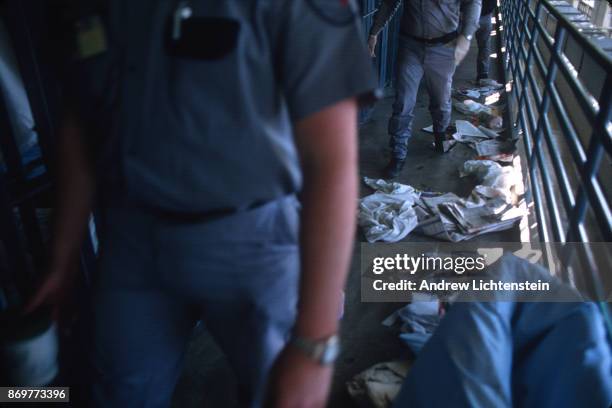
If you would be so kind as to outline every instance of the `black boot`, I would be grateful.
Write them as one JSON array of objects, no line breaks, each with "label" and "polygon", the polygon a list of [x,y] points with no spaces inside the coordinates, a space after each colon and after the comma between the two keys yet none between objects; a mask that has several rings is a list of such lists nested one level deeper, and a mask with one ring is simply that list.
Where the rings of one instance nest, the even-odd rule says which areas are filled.
[{"label": "black boot", "polygon": [[399,159],[392,157],[390,161],[386,167],[384,171],[384,174],[385,178],[393,179],[394,178],[398,176],[402,169],[405,163],[405,159]]},{"label": "black boot", "polygon": [[435,143],[435,151],[439,153],[443,153],[445,152],[444,143],[445,139],[446,141],[446,136],[444,132],[436,132],[434,133]]}]

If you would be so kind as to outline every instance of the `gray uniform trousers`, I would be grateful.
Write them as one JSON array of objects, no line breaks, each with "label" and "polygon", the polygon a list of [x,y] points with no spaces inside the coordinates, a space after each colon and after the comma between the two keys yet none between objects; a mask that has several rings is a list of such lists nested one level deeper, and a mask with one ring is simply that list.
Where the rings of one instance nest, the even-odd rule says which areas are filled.
[{"label": "gray uniform trousers", "polygon": [[398,56],[396,68],[396,93],[392,116],[389,121],[388,130],[393,157],[397,159],[404,160],[407,154],[407,143],[412,134],[412,125],[416,100],[421,79],[424,77],[430,100],[429,107],[435,132],[444,132],[449,125],[451,112],[451,103],[450,99],[452,79],[455,70],[454,55],[454,41],[447,44],[429,45],[407,37],[402,36],[399,41]]},{"label": "gray uniform trousers", "polygon": [[99,273],[94,292],[93,398],[95,407],[134,407],[147,408],[168,407],[175,384],[180,374],[185,350],[196,321],[200,318],[226,355],[236,374],[239,390],[240,406],[256,407],[260,406],[269,368],[288,338],[295,319],[299,273],[299,251],[298,242],[299,214],[297,201],[294,196],[270,202],[257,208],[211,221],[199,223],[168,220],[134,208],[113,208],[104,210]]},{"label": "gray uniform trousers", "polygon": [[477,65],[477,79],[489,78],[490,54],[490,49],[492,25],[491,21],[492,15],[491,13],[486,15],[481,16],[479,22],[479,27],[475,35],[478,46]]}]

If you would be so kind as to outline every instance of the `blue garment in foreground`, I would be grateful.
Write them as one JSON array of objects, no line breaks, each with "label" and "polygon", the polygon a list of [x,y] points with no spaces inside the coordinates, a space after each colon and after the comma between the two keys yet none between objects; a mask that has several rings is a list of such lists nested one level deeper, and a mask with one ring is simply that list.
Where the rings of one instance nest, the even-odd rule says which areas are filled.
[{"label": "blue garment in foreground", "polygon": [[[559,303],[541,302],[520,303],[505,301],[501,302],[473,302],[457,303],[452,306],[436,331],[420,353],[395,402],[394,407],[539,407],[576,407],[609,408],[612,403],[612,352],[603,319],[595,304],[584,302]],[[518,274],[531,273],[536,267],[515,257],[505,258],[502,269]]]},{"label": "blue garment in foreground", "polygon": [[264,204],[257,208],[206,222],[183,222],[158,216],[128,205],[105,208],[99,219],[101,238],[99,270],[93,289],[93,365],[92,407],[158,408],[170,406],[173,391],[182,369],[185,351],[196,321],[201,320],[226,356],[236,376],[240,407],[260,407],[269,369],[288,338],[295,319],[299,274],[299,204],[293,195]]}]

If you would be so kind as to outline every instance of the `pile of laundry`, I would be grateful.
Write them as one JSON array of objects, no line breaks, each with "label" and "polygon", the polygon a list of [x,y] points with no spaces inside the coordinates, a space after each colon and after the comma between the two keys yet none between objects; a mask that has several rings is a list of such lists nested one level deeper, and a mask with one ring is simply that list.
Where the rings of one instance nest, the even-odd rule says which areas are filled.
[{"label": "pile of laundry", "polygon": [[393,182],[364,178],[365,184],[377,191],[359,201],[359,224],[364,230],[366,240],[371,243],[376,241],[398,242],[414,230],[428,236],[445,241],[458,242],[489,232],[508,230],[526,214],[525,208],[515,203],[514,187],[521,182],[521,174],[513,166],[503,166],[491,160],[470,160],[465,162],[460,170],[460,177],[475,176],[477,184],[466,199],[453,193],[421,192],[411,186]]}]

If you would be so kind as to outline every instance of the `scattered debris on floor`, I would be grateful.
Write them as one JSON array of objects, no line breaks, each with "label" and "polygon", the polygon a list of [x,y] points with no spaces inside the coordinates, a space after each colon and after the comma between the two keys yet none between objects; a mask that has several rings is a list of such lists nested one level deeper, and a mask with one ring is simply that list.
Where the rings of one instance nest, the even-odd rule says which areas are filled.
[{"label": "scattered debris on floor", "polygon": [[517,207],[512,207],[500,201],[490,202],[478,207],[470,207],[467,202],[455,203],[445,203],[438,206],[439,213],[424,220],[419,223],[417,230],[423,234],[441,240],[452,242],[459,242],[473,238],[484,233],[508,230],[525,214]]},{"label": "scattered debris on floor", "polygon": [[400,360],[394,361],[379,363],[358,374],[351,380],[347,384],[347,389],[350,396],[362,407],[389,408],[398,394],[405,379],[409,371],[411,365],[409,361]]},{"label": "scattered debris on floor", "polygon": [[464,120],[456,120],[456,132],[453,136],[458,142],[477,143],[490,138],[489,134],[484,132],[477,127],[473,125],[469,122]]},{"label": "scattered debris on floor", "polygon": [[473,175],[478,179],[477,184],[467,199],[461,198],[451,193],[441,194],[437,196],[433,194],[422,194],[419,200],[417,212],[419,220],[418,230],[425,235],[446,241],[459,242],[489,232],[508,230],[526,214],[524,208],[515,205],[514,200],[513,188],[520,180],[520,174],[511,166],[502,166],[492,160],[471,160],[465,162],[460,172],[461,176]]},{"label": "scattered debris on floor", "polygon": [[476,123],[481,126],[489,128],[496,132],[501,132],[503,125],[503,120],[501,116],[500,108],[493,108],[483,105],[471,100],[466,100],[464,101],[455,101],[454,104],[455,109],[460,113],[469,117],[471,122]]},{"label": "scattered debris on floor", "polygon": [[457,100],[453,100],[453,107],[459,112],[465,115],[476,115],[482,112],[492,115],[493,113],[491,108],[487,106],[470,99],[466,99],[461,101]]},{"label": "scattered debris on floor", "polygon": [[383,325],[389,327],[398,327],[400,340],[416,355],[417,355],[440,323],[441,315],[441,304],[436,297],[427,294],[419,293],[414,293],[412,302],[395,311],[382,322]]},{"label": "scattered debris on floor", "polygon": [[513,142],[505,140],[504,141],[498,140],[486,140],[475,144],[475,149],[479,157],[491,157],[495,161],[501,161],[506,162],[511,161],[513,156],[512,154],[515,148],[515,146]]},{"label": "scattered debris on floor", "polygon": [[488,232],[508,230],[526,214],[526,210],[515,202],[514,186],[521,180],[521,175],[511,166],[503,166],[491,160],[468,160],[460,170],[460,177],[475,176],[477,184],[466,199],[452,193],[420,192],[411,186],[382,180],[364,179],[365,183],[377,192],[361,199],[359,207],[359,225],[363,228],[368,242],[398,242],[414,230],[428,236],[445,241],[460,242]]},{"label": "scattered debris on floor", "polygon": [[[485,233],[509,229],[527,213],[524,207],[518,205],[514,187],[522,183],[522,175],[512,165],[516,149],[516,141],[503,136],[503,106],[490,106],[484,99],[503,92],[503,85],[493,81],[488,81],[477,87],[453,90],[453,107],[467,118],[455,120],[455,125],[448,128],[453,143],[463,143],[475,151],[475,159],[466,161],[459,170],[460,177],[474,176],[477,181],[473,190],[465,199],[452,193],[418,191],[411,186],[366,178],[365,183],[375,190],[374,194],[365,197],[360,201],[359,224],[364,229],[367,242],[398,242],[413,231],[441,240],[453,242],[463,241]],[[433,133],[433,125],[421,129],[429,133]]]},{"label": "scattered debris on floor", "polygon": [[517,185],[521,180],[521,175],[513,166],[502,166],[494,161],[490,160],[470,160],[465,162],[460,172],[460,177],[475,176],[478,180],[476,185],[472,192],[486,199],[501,197],[507,203],[513,203],[513,187]]},{"label": "scattered debris on floor", "polygon": [[518,207],[514,207],[506,203],[501,199],[495,199],[487,201],[484,205],[476,207],[469,207],[462,204],[464,203],[446,203],[439,206],[440,211],[451,221],[458,227],[456,235],[463,236],[463,240],[471,238],[485,233],[510,229],[524,214]]},{"label": "scattered debris on floor", "polygon": [[478,128],[480,131],[490,138],[495,139],[501,137],[500,132],[504,129],[492,129],[479,125]]},{"label": "scattered debris on floor", "polygon": [[492,79],[488,78],[483,78],[478,81],[478,85],[481,87],[491,87],[497,90],[501,89],[505,86],[504,85]]},{"label": "scattered debris on floor", "polygon": [[[501,117],[493,115],[493,119],[488,124],[490,127],[480,125],[476,126],[469,121],[463,120],[456,120],[454,127],[449,127],[449,132],[453,140],[467,145],[476,151],[479,159],[489,159],[502,162],[511,162],[516,149],[515,142],[501,137]],[[424,132],[433,133],[433,127],[429,126],[422,129]]]},{"label": "scattered debris on floor", "polygon": [[483,160],[490,160],[508,163],[512,161],[516,150],[515,141],[501,138],[499,131],[482,126],[477,127],[467,121],[461,120],[456,120],[456,131],[452,136],[456,141],[467,145],[471,148],[476,151],[477,158]]},{"label": "scattered debris on floor", "polygon": [[381,179],[375,180],[365,177],[364,182],[377,192],[367,196],[360,200],[358,222],[365,232],[366,240],[371,243],[376,241],[391,242],[397,242],[409,234],[419,223],[413,207],[420,194],[413,187],[395,182],[388,182]]},{"label": "scattered debris on floor", "polygon": [[453,89],[452,93],[454,97],[459,99],[464,98],[468,98],[477,99],[486,98],[494,94],[499,92],[503,89],[503,85],[493,80],[489,80],[486,82],[481,82],[476,86],[471,88],[467,87],[461,87],[457,89]]}]

